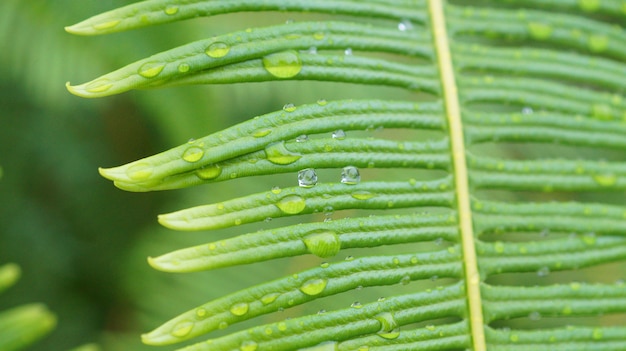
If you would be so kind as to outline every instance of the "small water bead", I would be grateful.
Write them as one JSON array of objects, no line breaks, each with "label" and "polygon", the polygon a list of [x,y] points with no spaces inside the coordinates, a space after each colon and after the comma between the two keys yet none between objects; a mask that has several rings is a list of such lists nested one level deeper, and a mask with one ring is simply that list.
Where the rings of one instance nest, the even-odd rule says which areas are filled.
[{"label": "small water bead", "polygon": [[193,146],[185,150],[182,156],[183,160],[192,163],[199,161],[204,155],[204,150],[198,147]]},{"label": "small water bead", "polygon": [[398,30],[402,31],[404,31],[402,32],[411,30],[414,28],[412,22],[407,19],[405,19],[400,22],[399,22],[397,26]]},{"label": "small water bead", "polygon": [[329,231],[320,231],[309,234],[302,239],[307,249],[310,253],[319,257],[324,258],[335,256],[341,248],[341,243],[339,237],[335,232]]},{"label": "small water bead", "polygon": [[347,48],[344,50],[344,54],[347,56],[349,56],[353,55],[353,51],[352,48]]},{"label": "small water bead", "polygon": [[148,179],[152,175],[153,171],[153,167],[148,163],[144,162],[140,162],[126,169],[126,174],[130,179],[139,181]]},{"label": "small water bead", "polygon": [[345,261],[353,261],[354,259],[354,257],[350,255],[348,256],[346,256]]},{"label": "small water bead", "polygon": [[360,347],[356,350],[359,351],[369,351],[369,346],[365,345],[361,345],[363,346],[358,346]]},{"label": "small water bead", "polygon": [[208,165],[201,168],[196,171],[196,176],[197,176],[201,179],[205,180],[209,180],[217,178],[221,174],[222,170],[220,166],[219,165],[211,164],[212,165]]},{"label": "small water bead", "polygon": [[348,166],[343,168],[341,175],[341,183],[350,185],[354,185],[359,183],[360,181],[360,174],[358,168],[353,166]]},{"label": "small water bead", "polygon": [[522,114],[529,115],[529,114],[533,114],[534,112],[533,108],[527,106],[527,107],[522,108]]},{"label": "small water bead", "polygon": [[318,47],[312,46],[311,47],[305,50],[300,50],[300,52],[305,54],[316,55],[318,53],[317,48]]},{"label": "small water bead", "polygon": [[595,340],[599,340],[603,338],[603,333],[602,329],[598,328],[595,328],[592,333],[592,338]]},{"label": "small water bead", "polygon": [[322,262],[320,265],[321,268],[328,268],[330,265],[330,263],[328,262]]},{"label": "small water bead", "polygon": [[216,58],[220,58],[225,56],[229,53],[230,49],[229,45],[223,42],[214,42],[206,48],[205,52],[209,57]]},{"label": "small water bead", "polygon": [[313,279],[306,282],[301,286],[299,290],[305,294],[311,296],[317,295],[321,293],[325,289],[327,284],[327,280],[321,279]]},{"label": "small water bead", "polygon": [[147,62],[140,66],[138,70],[138,74],[145,78],[151,78],[155,77],[161,73],[165,66],[165,64],[164,63],[156,62]]},{"label": "small water bead", "polygon": [[609,40],[607,36],[601,35],[592,35],[589,37],[588,46],[590,51],[596,53],[602,52],[606,50],[608,46],[609,42]]},{"label": "small water bead", "polygon": [[334,131],[331,135],[333,139],[342,140],[346,138],[346,133],[342,130],[341,129]]},{"label": "small water bead", "polygon": [[218,329],[222,330],[226,329],[229,325],[227,322],[223,321],[218,324]]},{"label": "small water bead", "polygon": [[207,313],[207,310],[203,308],[200,308],[196,310],[196,315],[198,318],[202,318],[206,317]]},{"label": "small water bead", "polygon": [[177,68],[180,73],[185,73],[189,71],[190,69],[190,65],[186,63],[182,63],[178,65],[178,68]]},{"label": "small water bead", "polygon": [[295,140],[296,142],[300,143],[308,141],[308,136],[303,134],[303,135],[298,136]]},{"label": "small water bead", "polygon": [[171,335],[175,336],[176,337],[183,337],[189,334],[193,328],[194,327],[194,323],[190,321],[181,321],[174,326],[171,331]]},{"label": "small water bead", "polygon": [[545,277],[549,275],[550,273],[550,271],[549,267],[545,266],[543,267],[542,267],[537,271],[537,275],[540,277]]},{"label": "small water bead", "polygon": [[282,109],[286,112],[292,112],[296,110],[298,108],[292,103],[288,103],[284,105]]},{"label": "small water bead", "polygon": [[363,306],[360,302],[356,301],[352,303],[350,307],[357,309],[359,309],[363,307]]},{"label": "small water bead", "polygon": [[401,278],[400,283],[402,285],[408,285],[411,281],[411,277],[409,276],[403,276],[405,277]]},{"label": "small water bead", "polygon": [[584,234],[581,238],[584,243],[589,246],[592,246],[596,244],[596,237],[595,233],[591,232],[591,233]]},{"label": "small water bead", "polygon": [[110,89],[113,85],[109,79],[103,78],[92,82],[88,84],[85,88],[86,92],[97,93],[104,92]]},{"label": "small water bead", "polygon": [[240,351],[256,351],[258,347],[258,345],[256,342],[252,341],[245,341],[241,344],[240,349]]},{"label": "small water bead", "polygon": [[546,24],[538,22],[532,22],[528,23],[528,29],[531,37],[537,40],[545,40],[549,38],[551,36],[553,29],[552,27]]},{"label": "small water bead", "polygon": [[264,137],[272,133],[272,129],[267,128],[263,128],[255,131],[252,134],[252,136],[256,138]]},{"label": "small water bead", "polygon": [[533,321],[536,321],[541,320],[542,317],[540,312],[536,311],[532,311],[528,316],[529,319]]},{"label": "small water bead", "polygon": [[276,205],[283,213],[288,214],[297,214],[301,212],[305,209],[306,205],[305,200],[301,197],[297,195],[290,195],[281,199]]},{"label": "small water bead", "polygon": [[262,304],[267,305],[275,301],[280,295],[280,293],[271,293],[266,295],[265,295],[260,299],[262,303]]},{"label": "small water bead", "polygon": [[327,105],[328,101],[327,103],[327,100],[323,99],[318,99],[316,103],[320,106],[324,106]]},{"label": "small water bead", "polygon": [[242,302],[243,303],[238,303],[233,305],[230,307],[230,311],[233,315],[237,316],[241,316],[246,314],[248,312],[249,308],[249,307],[248,303]]},{"label": "small water bead", "polygon": [[302,63],[298,54],[295,50],[288,51],[272,54],[265,56],[262,60],[264,68],[272,75],[278,78],[290,78],[295,76],[302,70]]},{"label": "small water bead", "polygon": [[376,195],[372,193],[367,191],[356,191],[351,194],[351,195],[354,199],[361,200],[367,200],[372,198]]},{"label": "small water bead", "polygon": [[179,10],[178,6],[169,6],[164,9],[165,14],[170,15],[175,15]]}]

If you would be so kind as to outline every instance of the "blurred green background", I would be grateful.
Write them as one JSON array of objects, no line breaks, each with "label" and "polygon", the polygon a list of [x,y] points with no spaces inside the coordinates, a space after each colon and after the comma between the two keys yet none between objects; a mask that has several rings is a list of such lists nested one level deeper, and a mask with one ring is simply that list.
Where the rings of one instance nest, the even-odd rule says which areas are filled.
[{"label": "blurred green background", "polygon": [[[4,173],[0,183],[0,264],[14,262],[22,266],[23,276],[17,285],[0,296],[0,310],[30,302],[43,302],[58,316],[58,325],[53,333],[28,350],[67,350],[85,343],[97,342],[105,350],[172,350],[178,347],[151,347],[141,345],[139,335],[152,329],[174,316],[211,299],[247,286],[286,275],[321,263],[317,258],[305,257],[208,272],[180,275],[157,272],[146,264],[147,257],[245,232],[307,220],[324,220],[323,215],[281,220],[213,232],[181,233],[161,228],[155,220],[158,214],[269,189],[273,186],[296,186],[295,175],[241,179],[177,191],[154,193],[129,193],[119,190],[98,175],[97,168],[116,166],[159,152],[264,113],[279,110],[285,103],[312,103],[319,99],[366,98],[417,99],[416,95],[397,89],[311,82],[282,82],[172,88],[163,90],[136,91],[97,100],[87,100],[73,96],[65,90],[65,82],[82,83],[144,57],[189,42],[232,31],[318,16],[277,13],[231,15],[199,19],[99,37],[81,37],[67,34],[62,27],[131,2],[118,0],[1,0],[0,6],[0,163]],[[345,307],[355,300],[365,303],[392,293],[401,293],[403,287],[365,289],[283,312],[279,317],[259,318],[284,318],[304,312]],[[602,280],[624,279],[624,264],[614,266]],[[623,205],[623,193],[612,197]],[[537,148],[545,155],[546,147]]]}]

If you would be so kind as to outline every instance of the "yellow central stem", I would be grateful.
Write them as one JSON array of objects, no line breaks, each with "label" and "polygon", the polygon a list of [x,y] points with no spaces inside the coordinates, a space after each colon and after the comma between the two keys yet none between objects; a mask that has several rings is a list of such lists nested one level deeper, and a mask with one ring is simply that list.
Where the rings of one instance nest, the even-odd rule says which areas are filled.
[{"label": "yellow central stem", "polygon": [[486,351],[480,284],[472,222],[464,139],[458,95],[448,39],[445,21],[443,0],[430,0],[429,5],[431,24],[441,77],[442,86],[450,136],[457,198],[457,205],[463,252],[466,289],[468,304],[470,327],[474,351]]}]

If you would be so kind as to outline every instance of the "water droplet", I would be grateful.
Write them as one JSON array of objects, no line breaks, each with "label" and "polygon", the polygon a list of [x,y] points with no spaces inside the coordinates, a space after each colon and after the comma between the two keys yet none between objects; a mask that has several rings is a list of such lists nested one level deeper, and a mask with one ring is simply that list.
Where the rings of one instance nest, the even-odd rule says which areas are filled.
[{"label": "water droplet", "polygon": [[280,295],[280,293],[271,293],[266,295],[265,295],[260,299],[263,304],[266,305],[267,305],[275,301]]},{"label": "water droplet", "polygon": [[350,255],[348,255],[347,257],[346,255],[345,261],[353,261],[354,259],[354,257]]},{"label": "water droplet", "polygon": [[196,171],[196,176],[204,180],[209,180],[217,178],[221,173],[222,171],[221,167],[219,165],[211,164],[212,165],[208,165],[201,168]]},{"label": "water droplet", "polygon": [[295,140],[295,141],[299,143],[306,142],[308,140],[308,136],[303,134],[303,135],[298,136]]},{"label": "water droplet", "polygon": [[363,306],[360,302],[356,301],[352,303],[350,307],[357,309],[359,309],[363,307]]},{"label": "water droplet", "polygon": [[386,301],[386,298],[384,297],[380,297],[376,300],[379,302],[383,302]]},{"label": "water droplet", "polygon": [[178,65],[178,68],[177,68],[180,73],[185,73],[189,71],[190,69],[190,65],[186,63],[182,63]]},{"label": "water droplet", "polygon": [[540,277],[545,277],[549,275],[550,273],[550,271],[549,267],[545,266],[543,267],[542,267],[537,271],[537,275]]},{"label": "water droplet", "polygon": [[324,106],[327,105],[328,101],[327,103],[327,100],[323,99],[318,99],[316,103],[320,106]]},{"label": "water droplet", "polygon": [[156,62],[147,62],[140,66],[138,70],[138,74],[145,78],[152,78],[156,76],[161,73],[165,66],[165,64],[164,63]]},{"label": "water droplet", "polygon": [[218,324],[218,329],[222,330],[226,329],[229,325],[227,322],[223,321]]},{"label": "water droplet", "polygon": [[292,103],[288,103],[283,106],[283,111],[288,112],[292,112],[296,110],[298,108]]},{"label": "water droplet", "polygon": [[317,48],[318,47],[312,46],[306,50],[302,50],[299,52],[312,55],[316,55],[318,53]]},{"label": "water droplet", "polygon": [[130,178],[134,180],[146,180],[152,175],[153,171],[153,167],[148,163],[144,162],[140,162],[126,169],[126,175]]},{"label": "water droplet", "polygon": [[298,54],[296,51],[290,50],[265,56],[262,60],[264,67],[269,73],[278,78],[290,78],[295,76],[302,70],[302,63]]},{"label": "water droplet", "polygon": [[593,332],[592,333],[592,337],[594,340],[598,340],[603,338],[603,333],[602,329],[598,328],[594,328]]},{"label": "water droplet", "polygon": [[361,200],[367,200],[372,198],[376,195],[372,193],[367,191],[355,191],[357,192],[353,192],[351,195],[354,199]]},{"label": "water droplet", "polygon": [[592,177],[595,182],[601,186],[605,187],[609,187],[615,185],[617,182],[617,178],[614,174],[608,173],[606,174],[601,174],[593,175]]},{"label": "water droplet", "polygon": [[347,48],[344,50],[344,54],[347,56],[349,56],[353,55],[353,51],[352,48]]},{"label": "water droplet", "polygon": [[605,104],[597,103],[592,105],[591,110],[592,117],[602,120],[612,120],[613,118],[613,113],[612,109],[609,105]]},{"label": "water droplet", "polygon": [[327,311],[325,309],[321,309],[316,313],[319,315],[325,314]]},{"label": "water droplet", "polygon": [[178,6],[169,6],[165,8],[164,12],[168,15],[175,15],[179,10]]},{"label": "water droplet", "polygon": [[330,263],[328,262],[322,262],[320,265],[321,268],[328,268],[330,265]]},{"label": "water droplet", "polygon": [[511,334],[509,338],[511,342],[518,342],[519,340],[519,336],[516,334]]},{"label": "water droplet", "polygon": [[113,20],[96,24],[95,24],[91,27],[97,30],[103,30],[110,29],[116,26],[120,23],[121,23],[121,20]]},{"label": "water droplet", "polygon": [[353,166],[348,166],[343,168],[341,175],[341,183],[352,185],[358,184],[360,181],[360,174],[358,168]]},{"label": "water droplet", "polygon": [[265,149],[266,156],[269,161],[275,164],[284,165],[290,164],[295,162],[300,159],[303,155],[289,151],[285,146],[284,140],[280,142],[276,142],[268,145]]},{"label": "water droplet", "polygon": [[272,186],[271,192],[274,194],[279,194],[283,191],[278,186],[274,186],[273,188]]},{"label": "water droplet", "polygon": [[591,232],[593,233],[589,233],[582,235],[581,239],[586,245],[591,246],[596,244],[596,237],[595,233]]},{"label": "water droplet", "polygon": [[496,253],[503,253],[505,248],[504,245],[505,244],[501,241],[496,241],[494,244],[494,249]]},{"label": "water droplet", "polygon": [[327,280],[321,279],[313,279],[306,282],[300,287],[300,292],[301,290],[304,294],[312,296],[320,294],[325,288],[327,284]]},{"label": "water droplet", "polygon": [[231,306],[230,311],[233,315],[237,316],[241,316],[246,314],[248,312],[249,308],[249,307],[248,303],[242,302],[243,303],[238,303]]},{"label": "water droplet", "polygon": [[537,321],[541,319],[542,318],[541,313],[537,311],[532,311],[528,316],[529,319],[533,321]]},{"label": "water droplet", "polygon": [[401,277],[400,283],[403,285],[408,285],[411,281],[411,277],[407,275],[402,278]]},{"label": "water droplet", "polygon": [[305,200],[301,197],[297,195],[290,195],[281,199],[276,205],[283,213],[288,214],[297,214],[301,212],[305,209],[306,205]]},{"label": "water droplet", "polygon": [[206,48],[205,53],[210,57],[216,58],[220,58],[225,56],[229,53],[230,49],[229,45],[223,42],[214,42]]},{"label": "water droplet", "polygon": [[337,130],[332,133],[332,137],[333,139],[342,140],[346,138],[346,135],[344,131],[340,129],[338,130]]},{"label": "water droplet", "polygon": [[325,36],[326,35],[322,32],[317,32],[313,34],[313,38],[316,40],[323,40]]},{"label": "water droplet", "polygon": [[399,22],[397,26],[398,30],[403,31],[408,31],[413,29],[413,25],[412,22],[407,19],[405,19],[400,22]]},{"label": "water droplet", "polygon": [[537,40],[545,40],[549,38],[551,36],[553,29],[552,27],[546,24],[537,22],[532,22],[528,23],[528,29],[531,37]]},{"label": "water droplet", "polygon": [[598,10],[600,6],[600,0],[579,0],[578,2],[579,6],[583,11],[588,12],[594,12]]},{"label": "water droplet", "polygon": [[533,108],[527,106],[527,107],[522,108],[522,114],[528,115],[529,114],[533,114],[534,112]]},{"label": "water droplet", "polygon": [[317,175],[314,169],[310,168],[305,169],[301,170],[298,173],[298,186],[306,188],[310,188],[316,185],[318,180]]},{"label": "water droplet", "polygon": [[374,317],[376,320],[380,322],[381,328],[378,332],[378,335],[386,339],[396,339],[400,333],[398,329],[398,323],[390,312],[384,312],[379,314]]},{"label": "water droplet", "polygon": [[419,263],[419,259],[415,256],[412,256],[410,259],[411,264],[417,264]]},{"label": "water droplet", "polygon": [[341,248],[341,243],[339,237],[335,232],[329,231],[318,231],[307,235],[302,239],[307,249],[310,253],[315,255],[319,257],[325,258],[334,256],[338,253]]},{"label": "water droplet", "polygon": [[194,324],[193,322],[189,321],[181,321],[174,326],[171,331],[171,335],[172,335],[176,337],[183,337],[189,334],[193,328]]},{"label": "water droplet", "polygon": [[204,155],[204,150],[198,147],[194,147],[187,148],[184,152],[182,158],[186,161],[191,163],[199,161]]},{"label": "water droplet", "polygon": [[266,128],[262,129],[260,129],[253,132],[252,135],[253,137],[258,138],[263,137],[269,135],[272,131],[272,129]]},{"label": "water droplet", "polygon": [[106,91],[110,89],[113,85],[109,79],[104,78],[96,80],[90,83],[85,87],[86,91],[93,93],[98,93]]},{"label": "water droplet", "polygon": [[589,38],[588,44],[589,50],[595,53],[603,52],[607,49],[609,42],[609,40],[607,36],[601,35],[591,35]]},{"label": "water droplet", "polygon": [[256,342],[252,341],[245,341],[241,344],[240,349],[240,351],[256,351],[258,347],[258,345]]}]

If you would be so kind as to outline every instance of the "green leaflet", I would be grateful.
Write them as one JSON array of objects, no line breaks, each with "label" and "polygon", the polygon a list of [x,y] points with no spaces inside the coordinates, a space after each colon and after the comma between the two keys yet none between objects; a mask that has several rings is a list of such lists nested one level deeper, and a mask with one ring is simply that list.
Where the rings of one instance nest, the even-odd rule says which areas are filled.
[{"label": "green leaflet", "polygon": [[[86,97],[106,96],[134,89],[279,80],[309,80],[376,85],[423,93],[421,102],[374,100],[325,101],[283,108],[158,154],[121,166],[99,171],[121,189],[138,192],[173,189],[239,178],[293,172],[293,185],[160,215],[159,223],[176,230],[215,230],[281,217],[349,210],[352,217],[328,222],[311,222],[258,231],[178,250],[148,259],[153,268],[169,272],[191,272],[308,254],[331,259],[348,249],[360,249],[363,257],[329,263],[233,293],[184,313],[143,336],[144,343],[161,345],[182,342],[249,319],[331,295],[377,286],[414,284],[430,278],[446,278],[438,288],[414,291],[338,310],[265,324],[193,344],[183,350],[372,350],[439,349],[508,350],[541,349],[568,350],[626,350],[626,332],[621,321],[591,323],[581,317],[626,313],[626,290],[621,282],[615,283],[580,274],[582,282],[560,277],[550,281],[547,276],[626,261],[626,205],[619,195],[626,187],[626,84],[626,32],[623,27],[626,9],[620,1],[572,0],[460,1],[456,2],[396,0],[341,1],[146,1],[103,13],[66,29],[71,33],[90,35],[108,33],[189,18],[245,11],[297,11],[351,16],[348,21],[331,15],[332,21],[290,23],[263,28],[251,28],[184,45],[139,61],[81,85],[67,87],[72,93]],[[386,171],[382,177],[342,182],[340,174],[344,167]],[[317,181],[316,170],[336,170],[336,178]],[[395,171],[410,170],[416,173],[400,181],[389,176]],[[541,321],[543,317],[577,323],[577,328]],[[295,173],[305,170],[308,181],[300,188]],[[394,131],[395,135],[366,134],[378,128]],[[378,254],[382,245],[399,251],[395,254]],[[507,276],[521,281],[513,286]]]}]

